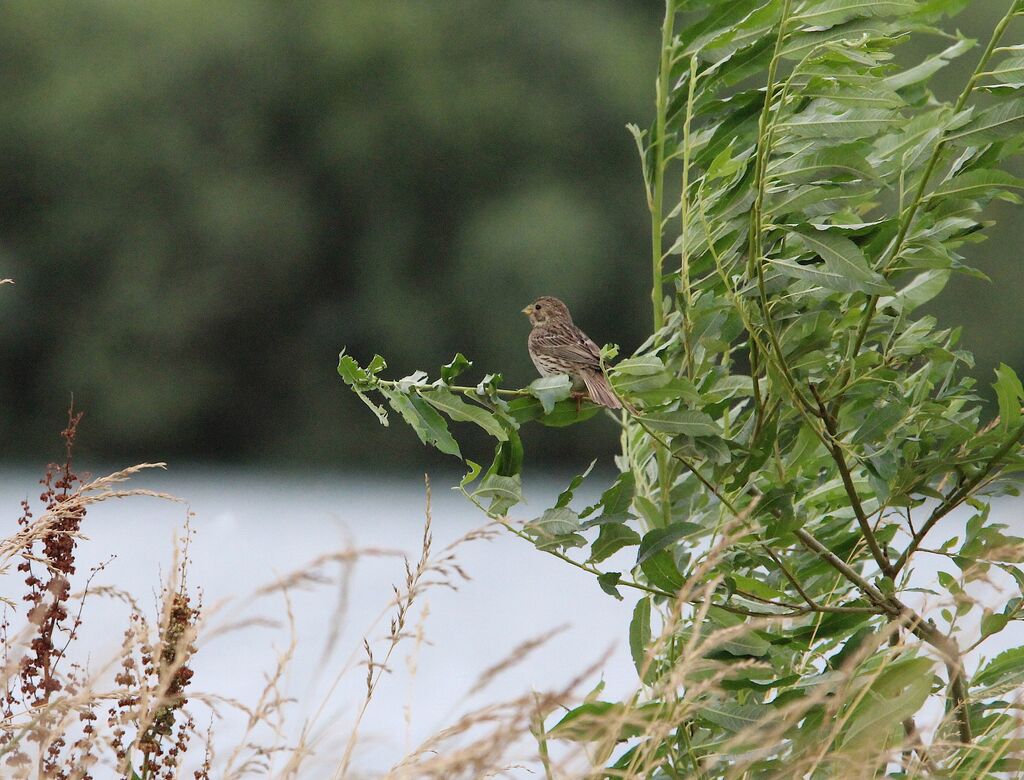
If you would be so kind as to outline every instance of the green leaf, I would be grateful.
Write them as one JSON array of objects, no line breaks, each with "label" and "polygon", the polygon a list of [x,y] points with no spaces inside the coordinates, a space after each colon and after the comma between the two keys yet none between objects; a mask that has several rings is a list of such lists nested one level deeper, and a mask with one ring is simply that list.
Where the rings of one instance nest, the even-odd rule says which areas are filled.
[{"label": "green leaf", "polygon": [[962,145],[978,145],[999,141],[1017,134],[1024,130],[1024,98],[1016,98],[1001,102],[979,113],[960,130],[947,136],[947,140]]},{"label": "green leaf", "polygon": [[652,585],[669,593],[675,593],[682,587],[684,580],[677,568],[673,557],[667,550],[661,550],[645,559],[640,565],[641,569]]},{"label": "green leaf", "polygon": [[585,421],[596,415],[602,407],[586,402],[580,404],[573,400],[567,400],[556,403],[553,411],[549,414],[545,414],[540,400],[532,396],[515,398],[508,405],[508,411],[510,415],[517,423],[521,424],[531,420],[536,420],[548,427],[561,428]]},{"label": "green leaf", "polygon": [[491,498],[491,504],[488,511],[493,515],[503,515],[513,506],[522,501],[521,480],[520,475],[508,476],[493,473],[485,475],[477,489],[471,494],[475,498]]},{"label": "green leaf", "polygon": [[891,298],[880,299],[880,306],[883,308],[893,302],[899,302],[904,313],[908,313],[938,296],[946,287],[953,272],[946,269],[931,269],[917,275]]},{"label": "green leaf", "polygon": [[548,733],[551,737],[572,741],[595,741],[607,738],[608,734],[605,724],[608,720],[622,713],[625,707],[621,704],[602,701],[589,701],[584,703],[568,712]]},{"label": "green leaf", "polygon": [[653,703],[629,710],[621,703],[616,703],[596,700],[585,702],[567,713],[548,733],[550,737],[573,741],[601,741],[608,740],[612,742],[638,736],[644,733],[661,708],[661,704]]},{"label": "green leaf", "polygon": [[714,725],[718,726],[730,733],[737,733],[748,728],[755,727],[771,710],[769,706],[754,704],[741,704],[729,701],[721,701],[701,705],[698,710],[698,716]]},{"label": "green leaf", "polygon": [[785,599],[785,595],[774,588],[769,586],[759,579],[734,573],[727,576],[726,580],[733,583],[735,587],[740,589],[745,592],[766,599]]},{"label": "green leaf", "polygon": [[435,446],[439,451],[461,458],[461,454],[457,443],[451,435],[443,418],[428,404],[412,391],[408,395],[397,389],[389,389],[381,388],[381,392],[387,397],[390,404],[406,421],[415,431],[423,443]]},{"label": "green leaf", "polygon": [[440,387],[421,392],[421,396],[425,399],[434,407],[455,421],[473,422],[499,441],[507,440],[508,436],[503,425],[496,418],[493,413],[481,407],[467,403],[445,388]]},{"label": "green leaf", "polygon": [[609,376],[610,382],[619,394],[631,394],[661,387],[670,382],[672,378],[671,374],[666,370],[660,358],[655,355],[643,355],[622,361],[613,368]]},{"label": "green leaf", "polygon": [[641,376],[645,376],[659,373],[665,370],[665,366],[660,357],[652,354],[646,354],[622,360],[614,366],[613,372],[617,374],[623,374]]},{"label": "green leaf", "polygon": [[[731,636],[728,640],[713,643],[717,650],[736,657],[763,657],[768,654],[771,649],[771,644],[754,630],[752,626],[746,633]],[[718,607],[711,607],[708,612],[708,625],[710,630],[727,628],[731,629],[744,624],[745,618],[726,611]]]},{"label": "green leaf", "polygon": [[925,658],[912,658],[902,661],[898,661],[881,673],[871,682],[866,695],[862,698],[847,722],[842,738],[843,748],[853,750],[866,748],[870,745],[879,746],[886,744],[888,738],[906,718],[912,716],[921,708],[931,692],[933,676],[931,672],[934,662]]},{"label": "green leaf", "polygon": [[850,108],[825,100],[818,100],[813,102],[810,108],[776,125],[779,131],[798,138],[824,138],[850,141],[870,138],[895,126],[902,116],[889,109],[861,108]]},{"label": "green leaf", "polygon": [[465,462],[469,469],[463,478],[460,482],[459,487],[464,490],[478,477],[481,472],[481,466],[472,460],[466,459]]},{"label": "green leaf", "polygon": [[941,52],[926,59],[916,66],[893,74],[884,80],[885,86],[891,89],[898,90],[925,81],[945,66],[952,60],[967,52],[976,45],[976,41],[969,39],[961,39]]},{"label": "green leaf", "polygon": [[823,30],[811,30],[790,35],[779,56],[792,60],[800,60],[815,50],[819,50],[828,43],[844,41],[852,41],[868,37],[880,37],[896,29],[896,25],[873,18],[861,18]]},{"label": "green leaf", "polygon": [[558,508],[568,506],[572,499],[575,491],[581,486],[583,482],[592,471],[598,460],[594,458],[582,474],[575,476],[570,483],[559,495],[555,505]]},{"label": "green leaf", "polygon": [[621,523],[605,523],[600,525],[600,532],[597,539],[592,543],[590,559],[592,562],[599,563],[612,555],[623,547],[635,545],[640,543],[641,537],[632,529]]},{"label": "green leaf", "polygon": [[[635,475],[631,472],[621,472],[611,486],[603,492],[598,503],[583,512],[582,516],[587,517],[600,508],[602,512],[599,519],[605,522],[619,522],[632,517],[629,512],[635,493]],[[590,521],[589,525],[599,524],[594,521]]]},{"label": "green leaf", "polygon": [[472,367],[473,363],[466,358],[460,351],[452,360],[441,368],[441,378],[444,383],[448,384],[465,371]]},{"label": "green leaf", "polygon": [[986,687],[1018,685],[1024,680],[1024,647],[1019,647],[1002,652],[973,676],[972,687]]},{"label": "green leaf", "polygon": [[[797,246],[817,254],[824,262],[826,273],[820,274],[815,281],[828,289],[844,292],[862,292],[875,293],[886,292],[891,289],[881,275],[871,269],[863,253],[858,246],[845,237],[832,235],[824,232],[794,232],[790,233]],[[792,265],[782,266],[792,274],[795,270]],[[808,269],[808,266],[796,266],[801,269]],[[777,261],[772,260],[773,265],[778,265]]]},{"label": "green leaf", "polygon": [[912,0],[821,0],[817,2],[812,2],[805,5],[802,11],[793,16],[793,21],[808,27],[827,28],[859,17],[898,16],[916,9],[916,3]]},{"label": "green leaf", "polygon": [[973,197],[999,190],[1024,190],[1024,180],[1005,171],[986,169],[975,169],[959,175],[945,182],[929,195],[929,199],[947,195],[958,197]]},{"label": "green leaf", "polygon": [[635,606],[629,628],[629,643],[631,655],[638,674],[644,680],[645,667],[649,678],[651,665],[647,659],[647,649],[651,641],[651,597],[645,596],[640,599]]},{"label": "green leaf", "polygon": [[533,381],[526,389],[536,398],[540,401],[545,413],[550,414],[554,409],[556,402],[566,399],[570,394],[572,387],[572,382],[567,374],[560,374],[555,376],[545,377]]},{"label": "green leaf", "polygon": [[674,434],[683,434],[691,436],[713,436],[722,434],[722,429],[707,413],[696,410],[679,410],[676,411],[646,415],[640,418],[644,423],[654,430]]},{"label": "green leaf", "polygon": [[1016,88],[1024,86],[1024,56],[1018,53],[1015,53],[1010,56],[1005,58],[988,72],[987,76],[996,80],[999,84]]},{"label": "green leaf", "polygon": [[665,527],[652,530],[645,534],[640,542],[636,564],[640,565],[653,556],[681,539],[698,533],[702,530],[700,526],[689,522],[682,521],[669,524]]},{"label": "green leaf", "polygon": [[[772,175],[784,180],[798,182],[826,178],[831,179],[841,174],[867,180],[875,179],[877,174],[860,150],[865,149],[865,144],[847,144],[819,150],[815,149],[805,154],[793,155],[768,166]],[[838,195],[842,193],[824,191],[820,185],[815,185],[795,192],[785,191],[773,194],[768,200],[768,213],[784,213],[791,209],[800,208],[801,204],[795,198],[801,198],[807,203],[820,202],[827,199],[829,195]]]},{"label": "green leaf", "polygon": [[1017,584],[1021,597],[1024,597],[1024,572],[1016,566],[1009,564],[995,564],[1001,569],[1011,576]]},{"label": "green leaf", "polygon": [[1017,427],[1021,418],[1021,404],[1024,399],[1024,387],[1014,370],[1002,362],[995,371],[997,379],[993,386],[998,400],[1000,419],[1000,427],[1004,430]]},{"label": "green leaf", "polygon": [[504,476],[516,476],[521,470],[524,454],[522,443],[517,431],[510,426],[506,431],[508,437],[506,441],[499,441],[495,449],[495,455],[488,472]]},{"label": "green leaf", "polygon": [[612,596],[621,601],[623,598],[617,587],[618,584],[621,579],[621,572],[605,572],[597,577],[598,584],[604,592]]},{"label": "green leaf", "polygon": [[1009,621],[1007,614],[988,612],[982,616],[980,623],[981,637],[987,637],[999,633],[1005,628]]},{"label": "green leaf", "polygon": [[853,437],[852,442],[858,445],[866,443],[882,443],[889,431],[899,423],[908,412],[907,404],[900,399],[888,398],[881,398],[871,405],[866,414],[863,422]]},{"label": "green leaf", "polygon": [[577,513],[566,507],[549,508],[538,518],[527,524],[525,528],[537,532],[540,536],[548,538],[563,536],[573,533],[579,529],[580,525]]}]

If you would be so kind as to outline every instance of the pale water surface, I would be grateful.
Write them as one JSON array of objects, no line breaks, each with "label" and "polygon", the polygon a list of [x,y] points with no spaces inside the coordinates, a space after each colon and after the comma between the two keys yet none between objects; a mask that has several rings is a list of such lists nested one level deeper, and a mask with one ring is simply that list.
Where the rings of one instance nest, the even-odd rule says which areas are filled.
[{"label": "pale water surface", "polygon": [[[424,521],[425,494],[422,474],[384,479],[366,475],[307,477],[261,471],[172,469],[165,473],[141,475],[128,484],[168,492],[187,500],[187,506],[145,497],[105,502],[90,509],[82,530],[90,538],[78,547],[79,584],[86,569],[109,560],[93,582],[132,592],[153,615],[157,593],[171,566],[174,543],[190,511],[195,535],[190,548],[189,587],[202,590],[204,604],[213,610],[210,629],[250,620],[275,621],[282,626],[235,629],[203,641],[194,662],[194,689],[254,705],[279,654],[290,645],[283,597],[253,598],[253,592],[322,555],[351,546],[404,552],[415,562],[419,555]],[[469,542],[456,550],[457,560],[471,579],[458,583],[458,590],[433,588],[418,602],[406,630],[415,631],[427,605],[421,645],[411,640],[399,646],[363,720],[354,766],[370,770],[386,770],[411,748],[473,708],[539,689],[557,688],[609,652],[610,656],[587,682],[588,689],[604,677],[610,695],[628,694],[636,679],[625,638],[634,598],[621,602],[603,593],[592,578],[503,531],[495,539]],[[405,574],[401,556],[367,557],[356,562],[344,597],[337,580],[342,569],[335,563],[321,570],[336,582],[290,592],[297,644],[284,690],[294,700],[286,712],[287,728],[295,735],[308,718],[323,741],[318,750],[327,762],[347,739],[365,691],[364,636],[372,643],[388,634],[393,584],[402,586]],[[95,671],[116,656],[129,609],[117,600],[98,597],[87,599],[80,648],[90,647],[89,665]],[[433,483],[433,552],[485,523],[486,517],[449,488],[458,478],[438,476]],[[563,630],[472,697],[465,696],[481,674],[526,640],[564,626]],[[13,529],[20,499],[38,495],[37,474],[9,471],[0,475],[0,503]],[[222,707],[215,741],[222,753],[236,742],[244,719],[229,707]],[[542,511],[559,487],[529,490],[529,511]],[[17,596],[23,587],[13,573],[5,578],[3,594]],[[335,650],[324,657],[327,641],[341,614]],[[378,660],[387,646],[378,640],[373,646]]]}]

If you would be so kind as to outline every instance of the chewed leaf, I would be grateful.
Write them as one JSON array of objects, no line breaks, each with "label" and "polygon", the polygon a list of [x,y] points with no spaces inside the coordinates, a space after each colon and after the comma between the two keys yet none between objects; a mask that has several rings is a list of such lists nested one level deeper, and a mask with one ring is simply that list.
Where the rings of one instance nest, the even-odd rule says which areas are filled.
[{"label": "chewed leaf", "polygon": [[573,478],[568,486],[560,493],[556,502],[556,508],[568,506],[572,499],[575,491],[581,486],[583,482],[592,471],[598,460],[594,458],[590,463],[586,470]]},{"label": "chewed leaf", "polygon": [[469,361],[461,352],[456,354],[452,360],[441,368],[441,379],[445,384],[449,384],[454,379],[466,370],[472,367],[473,363]]},{"label": "chewed leaf", "polygon": [[339,355],[338,373],[366,406],[370,408],[384,426],[388,426],[388,414],[384,408],[370,399],[364,391],[373,388],[373,374],[385,368],[385,363],[379,355],[374,357],[368,369],[361,368],[356,361],[343,350]]}]

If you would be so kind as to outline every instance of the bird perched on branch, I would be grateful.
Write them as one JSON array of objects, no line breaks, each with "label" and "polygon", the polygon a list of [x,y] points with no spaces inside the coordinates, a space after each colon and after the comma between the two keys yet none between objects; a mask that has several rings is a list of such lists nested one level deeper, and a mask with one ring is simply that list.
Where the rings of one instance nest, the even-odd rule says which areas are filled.
[{"label": "bird perched on branch", "polygon": [[578,384],[584,385],[592,401],[611,409],[622,409],[622,404],[611,388],[602,370],[599,348],[587,335],[574,324],[567,306],[556,297],[544,296],[522,310],[529,318],[533,326],[528,341],[529,354],[541,376],[567,374]]}]

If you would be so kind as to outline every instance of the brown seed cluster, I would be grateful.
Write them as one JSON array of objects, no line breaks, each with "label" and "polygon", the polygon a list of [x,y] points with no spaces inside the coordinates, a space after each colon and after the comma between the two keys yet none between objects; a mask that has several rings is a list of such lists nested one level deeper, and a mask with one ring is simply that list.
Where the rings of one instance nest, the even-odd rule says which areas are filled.
[{"label": "brown seed cluster", "polygon": [[[22,514],[18,521],[19,531],[24,532],[26,540],[17,570],[24,575],[26,615],[30,637],[14,676],[8,678],[3,700],[4,728],[0,729],[0,746],[8,744],[18,736],[10,726],[17,709],[39,712],[25,731],[22,742],[9,752],[5,763],[20,776],[26,776],[33,762],[26,751],[27,743],[37,745],[36,773],[41,777],[91,779],[87,767],[93,763],[91,732],[91,710],[88,706],[79,709],[80,735],[68,748],[69,735],[65,731],[62,707],[50,707],[52,697],[66,688],[73,694],[80,669],[73,666],[65,676],[58,668],[81,623],[77,615],[69,621],[70,577],[74,575],[76,538],[85,514],[84,507],[71,501],[81,480],[72,469],[74,444],[82,414],[75,412],[73,406],[68,410],[68,424],[62,433],[65,449],[64,463],[50,465],[41,481],[43,490],[40,496],[47,524],[40,534],[29,533],[33,526],[33,515],[28,500],[22,500]],[[9,619],[5,614],[3,629],[5,660],[9,660],[10,650],[8,641]]]},{"label": "brown seed cluster", "polygon": [[[104,721],[97,716],[97,708],[107,706],[85,668],[73,662],[69,654],[81,626],[82,608],[93,577],[103,566],[93,569],[85,581],[82,593],[72,596],[76,567],[76,550],[90,490],[95,491],[97,482],[87,484],[72,469],[74,445],[82,415],[71,408],[63,435],[65,454],[62,464],[50,464],[42,481],[40,500],[45,509],[35,518],[29,501],[23,501],[14,548],[22,557],[16,568],[25,578],[24,610],[7,607],[0,618],[0,644],[5,670],[0,696],[0,777],[52,780],[93,780],[98,767],[105,767],[100,776],[134,777],[156,780],[176,779],[195,727],[187,706],[186,691],[194,674],[188,663],[196,651],[195,636],[201,605],[193,603],[183,584],[163,593],[160,626],[153,632],[132,599],[133,609],[122,647],[121,662],[114,681],[118,691]],[[209,777],[210,755],[193,775],[198,780]],[[179,581],[184,584],[187,550]]]}]

